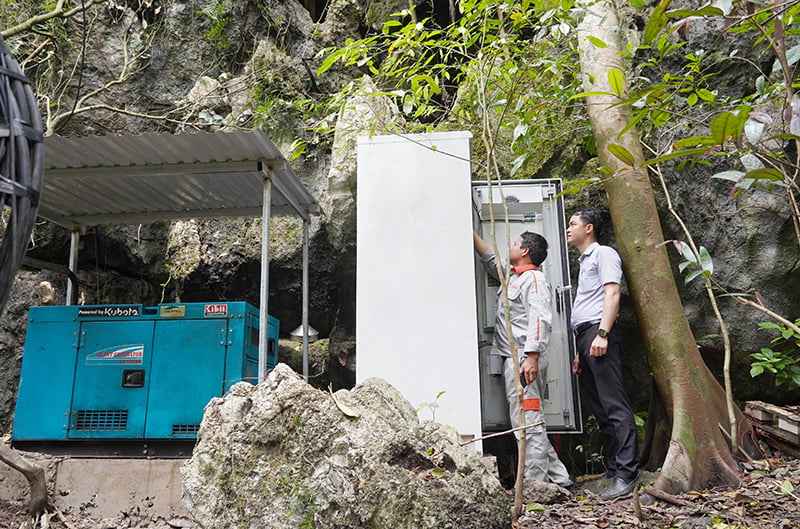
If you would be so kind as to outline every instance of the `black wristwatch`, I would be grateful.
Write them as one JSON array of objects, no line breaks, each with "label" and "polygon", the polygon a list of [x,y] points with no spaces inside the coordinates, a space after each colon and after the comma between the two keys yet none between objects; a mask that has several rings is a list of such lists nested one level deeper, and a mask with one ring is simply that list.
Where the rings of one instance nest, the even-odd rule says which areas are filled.
[{"label": "black wristwatch", "polygon": [[599,328],[597,334],[599,336],[605,338],[608,336],[608,331],[602,328]]}]

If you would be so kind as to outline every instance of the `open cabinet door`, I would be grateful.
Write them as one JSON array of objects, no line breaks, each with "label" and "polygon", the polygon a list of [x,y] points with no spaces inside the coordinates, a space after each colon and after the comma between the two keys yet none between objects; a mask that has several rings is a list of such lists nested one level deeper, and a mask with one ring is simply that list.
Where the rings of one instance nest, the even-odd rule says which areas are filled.
[{"label": "open cabinet door", "polygon": [[[566,226],[562,199],[558,196],[561,191],[561,181],[556,179],[541,180],[510,180],[492,184],[491,194],[487,182],[473,182],[473,196],[475,229],[488,243],[494,233],[502,260],[507,262],[509,240],[513,243],[523,232],[530,231],[542,235],[549,243],[548,255],[541,268],[553,290],[553,315],[552,332],[548,348],[549,364],[543,408],[549,432],[580,432],[582,428],[577,380],[571,371],[571,362],[575,349],[574,338],[570,324],[571,299],[569,266],[565,234]],[[476,276],[481,364],[482,415],[484,431],[500,431],[510,428],[502,376],[497,366],[499,362],[490,355],[494,321],[494,306],[499,283],[485,273],[483,267],[476,258]],[[494,231],[491,224],[490,204],[494,212]],[[508,219],[502,201],[506,201]]]}]

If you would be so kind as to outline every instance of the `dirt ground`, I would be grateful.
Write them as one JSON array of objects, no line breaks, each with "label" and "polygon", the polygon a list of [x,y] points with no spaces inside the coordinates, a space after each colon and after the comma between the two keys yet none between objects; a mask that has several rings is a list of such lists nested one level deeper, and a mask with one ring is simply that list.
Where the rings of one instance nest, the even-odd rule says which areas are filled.
[{"label": "dirt ground", "polygon": [[[800,459],[751,462],[745,465],[743,483],[738,489],[695,491],[675,497],[657,498],[648,493],[651,483],[645,482],[638,495],[638,507],[635,496],[606,502],[597,494],[602,488],[602,482],[579,481],[572,488],[570,498],[562,503],[547,505],[532,504],[527,514],[508,527],[515,529],[599,529],[625,527],[699,529],[800,529]],[[151,519],[137,516],[137,512],[128,512],[113,519],[98,520],[75,514],[50,513],[45,520],[33,520],[26,514],[25,505],[0,501],[0,529],[29,529],[38,528],[67,529],[198,529],[198,525],[187,519]]]},{"label": "dirt ground", "polygon": [[599,529],[623,527],[699,529],[773,529],[800,529],[800,459],[751,462],[745,465],[742,485],[737,489],[694,491],[675,497],[655,497],[659,492],[652,489],[652,483],[644,482],[636,497],[632,496],[612,501],[603,501],[598,494],[603,488],[599,482],[578,483],[572,487],[570,499],[559,504],[539,506],[512,525],[513,529]]}]

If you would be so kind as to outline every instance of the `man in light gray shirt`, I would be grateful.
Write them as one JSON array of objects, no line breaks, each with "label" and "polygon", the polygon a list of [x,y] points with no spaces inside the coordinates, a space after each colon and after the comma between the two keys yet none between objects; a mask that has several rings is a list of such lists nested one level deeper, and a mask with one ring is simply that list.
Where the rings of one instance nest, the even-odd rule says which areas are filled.
[{"label": "man in light gray shirt", "polygon": [[[503,374],[506,397],[509,405],[511,426],[515,428],[520,427],[516,379],[524,378],[523,403],[526,430],[526,445],[524,477],[557,484],[565,488],[573,485],[565,466],[559,459],[548,438],[541,403],[545,387],[548,361],[546,349],[549,339],[552,320],[551,293],[549,284],[539,267],[547,255],[547,241],[540,235],[526,231],[515,242],[509,253],[509,262],[512,266],[507,283],[511,332],[517,354],[516,358],[512,357],[512,351],[507,329],[502,287],[498,290],[492,354],[503,357]],[[478,234],[474,232],[474,245],[484,267],[490,276],[499,279],[496,256],[489,246]],[[521,433],[515,432],[518,440]]]},{"label": "man in light gray shirt", "polygon": [[577,352],[573,364],[573,372],[581,375],[581,382],[589,397],[590,405],[606,442],[608,477],[614,478],[611,484],[601,495],[608,500],[630,494],[639,483],[638,464],[638,444],[634,416],[626,393],[623,386],[621,364],[621,334],[616,324],[620,299],[620,284],[622,276],[621,259],[614,249],[599,244],[596,240],[602,229],[602,218],[597,210],[579,210],[571,217],[567,230],[567,242],[575,246],[581,253],[579,258],[580,268],[577,291],[573,304],[572,325],[576,335]]}]

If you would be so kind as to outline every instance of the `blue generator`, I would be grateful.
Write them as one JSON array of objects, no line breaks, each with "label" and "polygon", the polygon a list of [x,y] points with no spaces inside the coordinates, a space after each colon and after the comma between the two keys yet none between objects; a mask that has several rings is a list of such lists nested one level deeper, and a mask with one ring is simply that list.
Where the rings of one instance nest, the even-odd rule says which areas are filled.
[{"label": "blue generator", "polygon": [[[259,310],[245,302],[163,304],[153,307],[139,305],[43,306],[30,309],[12,437],[13,441],[56,441],[93,439],[148,440],[196,439],[205,406],[211,398],[221,396],[235,383],[241,381],[258,382]],[[267,371],[276,365],[279,321],[268,315]]]}]

